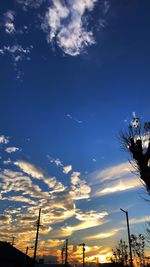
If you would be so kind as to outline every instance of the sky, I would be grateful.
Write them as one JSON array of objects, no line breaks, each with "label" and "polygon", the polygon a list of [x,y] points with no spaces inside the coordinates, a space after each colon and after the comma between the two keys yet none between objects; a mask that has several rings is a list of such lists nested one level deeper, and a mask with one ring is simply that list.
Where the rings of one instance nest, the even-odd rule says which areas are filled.
[{"label": "sky", "polygon": [[36,230],[35,224],[38,216],[39,207],[41,207],[41,223],[37,256],[58,257],[60,260],[61,250],[67,237],[69,241],[69,260],[79,260],[82,256],[82,250],[79,244],[84,242],[86,246],[86,261],[92,261],[98,258],[102,262],[111,256],[112,250],[121,238],[127,241],[127,233],[125,215],[119,208],[127,209],[129,214],[131,233],[135,234],[144,233],[149,214],[149,204],[143,199],[147,196],[142,185],[137,176],[132,173],[132,169],[128,161],[130,157],[126,152],[122,150],[118,138],[120,130],[127,129],[134,111],[144,122],[149,120],[150,108],[149,104],[150,94],[150,55],[149,51],[150,43],[150,37],[149,33],[150,21],[149,11],[150,1],[110,0],[17,0],[6,1],[2,0],[0,4],[0,94],[1,101],[0,110],[1,115],[0,130],[0,203],[0,239],[10,242],[15,235],[15,246],[23,251],[29,246],[29,253],[32,257]]}]

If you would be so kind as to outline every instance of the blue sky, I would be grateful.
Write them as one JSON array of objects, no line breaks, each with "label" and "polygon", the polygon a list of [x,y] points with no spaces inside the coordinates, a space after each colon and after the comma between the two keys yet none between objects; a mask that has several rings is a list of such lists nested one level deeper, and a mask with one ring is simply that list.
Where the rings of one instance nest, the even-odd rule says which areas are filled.
[{"label": "blue sky", "polygon": [[[87,258],[91,260],[95,257],[103,258],[111,255],[111,250],[120,238],[126,238],[126,230],[124,214],[119,211],[120,207],[128,209],[131,220],[131,231],[135,233],[144,232],[146,218],[149,214],[149,207],[143,200],[144,192],[138,178],[131,174],[128,162],[129,155],[122,151],[118,139],[118,134],[121,129],[125,129],[134,112],[144,120],[149,120],[149,96],[150,43],[149,28],[150,24],[149,11],[150,5],[149,1],[89,0],[83,1],[73,0],[61,1],[35,0],[14,0],[1,2],[0,15],[0,77],[1,87],[0,91],[1,101],[0,109],[1,115],[0,138],[1,162],[1,212],[1,239],[9,240],[11,235],[16,235],[16,246],[24,251],[28,244],[32,245],[35,233],[34,222],[38,212],[38,207],[42,206],[43,227],[41,231],[39,246],[39,255],[45,255],[49,253],[58,256],[60,247],[68,236],[71,246],[83,241],[87,244]],[[80,255],[77,248],[72,252],[75,258]]]}]

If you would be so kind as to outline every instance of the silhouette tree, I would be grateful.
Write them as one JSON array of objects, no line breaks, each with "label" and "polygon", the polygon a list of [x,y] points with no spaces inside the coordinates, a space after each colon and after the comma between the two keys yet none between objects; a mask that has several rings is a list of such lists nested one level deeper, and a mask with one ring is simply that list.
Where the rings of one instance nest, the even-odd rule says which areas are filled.
[{"label": "silhouette tree", "polygon": [[143,264],[144,264],[144,258],[145,242],[145,237],[141,234],[140,234],[137,236],[133,234],[131,236],[131,244],[134,257],[136,259],[139,261],[140,265]]},{"label": "silhouette tree", "polygon": [[130,162],[133,166],[140,178],[143,182],[145,186],[148,193],[149,195],[150,193],[150,122],[146,122],[142,123],[140,119],[133,114],[133,118],[131,122],[128,126],[128,127],[127,131],[121,132],[120,135],[121,146],[131,154],[131,158]]},{"label": "silhouette tree", "polygon": [[128,251],[128,245],[127,247],[126,242],[121,239],[120,240],[116,248],[112,250],[114,258],[115,259],[111,261],[113,261],[124,264],[125,265],[127,265],[128,258],[128,254],[127,249]]},{"label": "silhouette tree", "polygon": [[[141,264],[145,264],[144,263],[145,254],[144,256],[145,249],[145,239],[144,235],[140,234],[137,236],[133,234],[131,236],[131,244],[133,255],[135,260],[139,262],[140,266]],[[124,265],[127,265],[128,263],[129,258],[128,251],[128,246],[125,241],[124,242],[121,238],[118,244],[115,249],[112,250],[113,254],[112,262],[121,263]]]}]

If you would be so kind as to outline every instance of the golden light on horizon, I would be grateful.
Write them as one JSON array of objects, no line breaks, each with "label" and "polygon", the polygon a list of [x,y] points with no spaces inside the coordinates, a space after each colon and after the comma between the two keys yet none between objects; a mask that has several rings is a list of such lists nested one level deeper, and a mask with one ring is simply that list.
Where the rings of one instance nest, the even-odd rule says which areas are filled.
[{"label": "golden light on horizon", "polygon": [[110,252],[105,253],[107,254],[99,254],[101,253],[94,255],[94,252],[92,256],[87,256],[86,259],[87,264],[88,262],[91,263],[89,262],[101,263],[105,263],[110,262],[110,257],[111,259],[112,253]]},{"label": "golden light on horizon", "polygon": [[106,262],[106,255],[100,255],[99,258],[99,262],[103,263]]}]

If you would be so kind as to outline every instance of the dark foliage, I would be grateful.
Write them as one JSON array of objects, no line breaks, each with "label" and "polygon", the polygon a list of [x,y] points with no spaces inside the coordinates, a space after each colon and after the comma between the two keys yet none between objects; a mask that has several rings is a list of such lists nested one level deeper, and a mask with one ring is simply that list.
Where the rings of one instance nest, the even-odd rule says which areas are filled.
[{"label": "dark foliage", "polygon": [[141,122],[139,118],[134,117],[128,127],[128,130],[120,133],[120,138],[121,146],[130,153],[131,157],[130,163],[131,163],[137,173],[144,184],[148,193],[150,194],[150,122],[146,122],[142,125]]},{"label": "dark foliage", "polygon": [[116,248],[111,251],[113,251],[113,255],[114,259],[111,260],[117,263],[121,263],[125,265],[127,265],[128,258],[128,254],[127,249],[128,251],[128,245],[127,247],[126,242],[121,239],[118,244]]},{"label": "dark foliage", "polygon": [[142,264],[144,263],[144,258],[145,242],[145,237],[141,234],[140,234],[137,236],[132,234],[131,237],[131,244],[134,257],[138,259],[139,263]]}]

